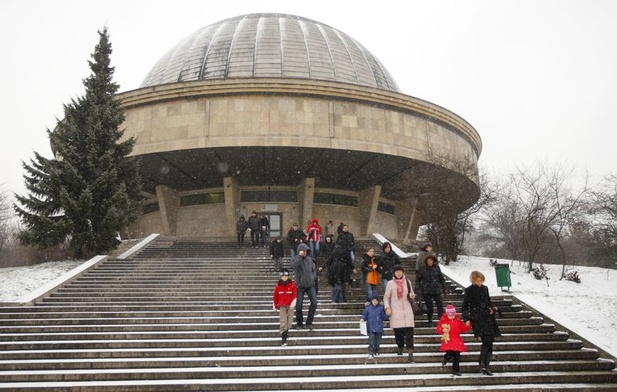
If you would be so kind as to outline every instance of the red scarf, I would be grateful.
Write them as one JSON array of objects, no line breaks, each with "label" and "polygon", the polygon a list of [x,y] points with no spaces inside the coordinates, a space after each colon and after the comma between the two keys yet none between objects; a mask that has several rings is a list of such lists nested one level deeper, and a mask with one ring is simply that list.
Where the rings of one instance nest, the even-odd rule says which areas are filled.
[{"label": "red scarf", "polygon": [[403,295],[403,289],[405,281],[404,275],[401,279],[398,279],[394,278],[395,283],[396,281],[397,287],[397,297],[398,299],[402,299]]}]

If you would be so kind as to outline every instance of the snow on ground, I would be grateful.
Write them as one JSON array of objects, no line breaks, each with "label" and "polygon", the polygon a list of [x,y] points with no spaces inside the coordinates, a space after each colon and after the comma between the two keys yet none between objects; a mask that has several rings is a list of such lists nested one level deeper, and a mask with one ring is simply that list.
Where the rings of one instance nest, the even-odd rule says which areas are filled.
[{"label": "snow on ground", "polygon": [[[558,265],[544,265],[548,272],[549,280],[536,280],[532,275],[525,272],[525,267],[523,263],[500,260],[499,263],[508,263],[510,267],[512,287],[509,292],[534,308],[615,356],[617,356],[617,276],[617,270],[613,270],[591,267],[568,267],[578,272],[581,283],[559,280],[562,266]],[[0,269],[0,302],[14,302],[84,262],[72,260],[70,261],[49,262],[33,266]],[[494,268],[490,266],[488,258],[463,256],[455,263],[441,266],[445,274],[465,287],[469,285],[469,274],[475,269],[485,274],[491,296],[511,295],[496,286],[496,277]]]},{"label": "snow on ground", "polygon": [[0,268],[0,302],[10,302],[17,301],[29,293],[52,281],[58,277],[84,263],[84,260],[71,260],[67,261],[55,261],[42,263],[37,265],[21,267]]},{"label": "snow on ground", "polygon": [[[582,283],[560,280],[562,265],[543,265],[547,272],[548,280],[538,280],[526,271],[524,263],[499,259],[499,263],[505,263],[509,265],[512,285],[510,293],[540,312],[615,356],[617,356],[617,294],[617,270],[613,270],[594,267],[566,266],[567,271],[577,271]],[[492,297],[510,294],[498,288],[495,270],[490,264],[488,258],[461,256],[458,262],[442,267],[442,271],[465,287],[469,285],[469,276],[472,270],[482,271],[486,278],[486,284]]]}]

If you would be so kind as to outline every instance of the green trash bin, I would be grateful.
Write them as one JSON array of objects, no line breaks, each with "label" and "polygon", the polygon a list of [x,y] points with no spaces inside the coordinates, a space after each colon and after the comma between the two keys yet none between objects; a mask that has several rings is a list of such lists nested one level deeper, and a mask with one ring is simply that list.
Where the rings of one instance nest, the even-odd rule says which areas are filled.
[{"label": "green trash bin", "polygon": [[507,264],[495,264],[495,270],[497,282],[497,286],[501,288],[501,291],[505,291],[503,287],[507,287],[508,293],[511,286],[511,281],[509,265]]}]

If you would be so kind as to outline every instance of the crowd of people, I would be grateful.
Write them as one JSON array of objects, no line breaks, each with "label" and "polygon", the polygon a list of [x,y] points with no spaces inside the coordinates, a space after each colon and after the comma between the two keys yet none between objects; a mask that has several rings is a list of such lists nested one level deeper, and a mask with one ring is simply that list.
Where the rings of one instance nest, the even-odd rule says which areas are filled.
[{"label": "crowd of people", "polygon": [[[273,308],[279,311],[281,344],[287,345],[290,328],[314,330],[313,322],[318,303],[318,274],[327,269],[327,282],[331,286],[330,297],[332,303],[346,303],[346,288],[355,281],[360,281],[366,291],[366,302],[360,318],[366,327],[365,332],[368,338],[368,359],[380,355],[380,345],[384,330],[384,323],[388,322],[394,333],[398,356],[406,353],[408,362],[414,362],[414,301],[423,302],[429,327],[435,327],[435,331],[441,336],[442,366],[452,361],[452,375],[460,376],[460,354],[466,350],[461,334],[471,330],[482,342],[478,363],[480,373],[491,377],[490,367],[494,338],[501,335],[494,315],[499,311],[491,303],[487,287],[483,285],[484,275],[478,271],[473,271],[470,277],[471,285],[465,289],[460,317],[453,305],[449,304],[444,308],[443,296],[447,294],[446,282],[439,266],[439,261],[430,243],[424,243],[416,259],[414,284],[406,276],[401,261],[389,242],[383,242],[379,255],[373,246],[366,246],[358,269],[355,264],[355,240],[347,225],[341,222],[334,233],[334,224],[329,221],[324,232],[317,219],[312,219],[304,230],[295,222],[287,233],[286,239],[278,235],[270,244],[270,255],[280,276],[273,293]],[[270,226],[266,217],[253,212],[247,221],[241,216],[237,224],[238,246],[244,246],[244,235],[248,230],[251,234],[251,247],[264,247]],[[283,267],[282,259],[285,254],[285,246],[291,258],[291,271]],[[308,299],[309,307],[305,318],[303,302],[305,295]],[[432,321],[436,312],[437,325]],[[323,262],[319,267],[317,262],[318,258]],[[381,291],[384,303],[379,300]],[[359,270],[362,276],[355,277]]]}]

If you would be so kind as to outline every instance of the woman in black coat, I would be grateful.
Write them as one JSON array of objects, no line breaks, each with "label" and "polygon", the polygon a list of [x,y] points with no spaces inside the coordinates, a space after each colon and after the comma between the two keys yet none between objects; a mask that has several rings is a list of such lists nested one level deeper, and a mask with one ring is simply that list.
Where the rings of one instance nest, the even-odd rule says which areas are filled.
[{"label": "woman in black coat", "polygon": [[437,264],[437,257],[430,253],[425,256],[423,263],[423,267],[419,269],[416,275],[416,280],[415,287],[419,289],[427,309],[428,326],[433,328],[433,304],[435,304],[437,311],[437,320],[439,320],[444,312],[442,294],[446,295],[446,282],[440,268]]},{"label": "woman in black coat", "polygon": [[399,256],[393,250],[390,242],[384,242],[382,245],[383,256],[380,258],[380,262],[378,266],[379,272],[381,274],[382,282],[382,286],[384,293],[388,282],[393,279],[393,269],[396,265],[400,265],[401,263]]},{"label": "woman in black coat", "polygon": [[501,335],[500,331],[495,318],[497,308],[492,306],[488,288],[483,285],[485,278],[481,272],[477,271],[473,271],[470,276],[471,285],[465,289],[462,307],[462,314],[463,320],[468,326],[472,325],[474,336],[480,338],[482,342],[479,361],[479,368],[482,373],[489,376],[493,374],[489,368],[493,347],[494,338]]}]

